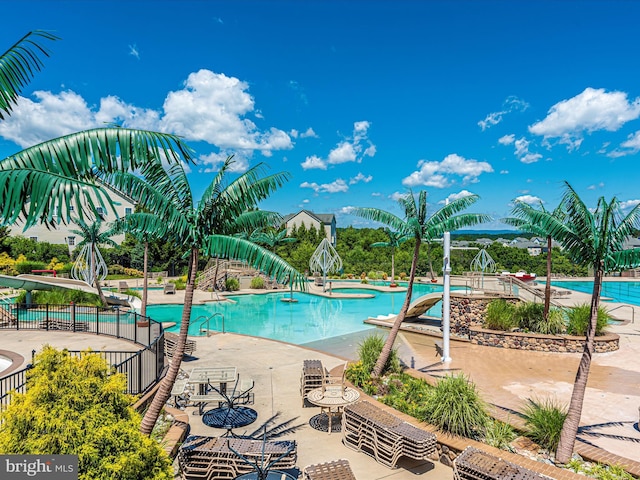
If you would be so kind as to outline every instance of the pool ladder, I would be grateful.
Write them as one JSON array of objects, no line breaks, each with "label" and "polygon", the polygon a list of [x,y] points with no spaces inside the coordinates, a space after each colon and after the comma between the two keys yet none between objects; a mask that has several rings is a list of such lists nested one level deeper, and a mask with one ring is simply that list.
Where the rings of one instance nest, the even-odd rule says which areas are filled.
[{"label": "pool ladder", "polygon": [[635,309],[632,305],[628,305],[624,304],[626,305],[620,305],[610,310],[608,310],[608,312],[612,312],[618,309],[626,307],[627,308],[631,308],[632,315],[632,319],[631,323],[635,323]]},{"label": "pool ladder", "polygon": [[[206,319],[200,323],[199,328],[199,333],[203,333],[203,331],[206,331],[207,337],[210,336],[210,326],[209,324],[212,319],[217,316],[222,316],[222,333],[225,333],[225,321],[224,316],[221,312],[217,312],[212,315],[208,317],[202,315],[196,318],[196,322],[201,319]],[[205,324],[207,328],[203,329],[203,327]]]}]

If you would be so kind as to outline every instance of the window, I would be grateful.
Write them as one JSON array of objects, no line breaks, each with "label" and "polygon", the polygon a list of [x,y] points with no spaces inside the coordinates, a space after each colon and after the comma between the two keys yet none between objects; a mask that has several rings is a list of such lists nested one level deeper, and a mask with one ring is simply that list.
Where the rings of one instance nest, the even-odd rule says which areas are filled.
[{"label": "window", "polygon": [[69,206],[69,211],[72,212],[74,211],[75,207],[72,205]]},{"label": "window", "polygon": [[96,211],[97,215],[104,218],[105,214],[104,208],[102,207],[96,207]]},{"label": "window", "polygon": [[68,238],[67,236],[68,245],[71,246],[75,246],[75,236],[69,236]]},{"label": "window", "polygon": [[133,214],[132,213],[132,208],[125,208],[125,216]]},{"label": "window", "polygon": [[36,242],[38,241],[38,237],[36,236],[30,236],[29,239]]}]

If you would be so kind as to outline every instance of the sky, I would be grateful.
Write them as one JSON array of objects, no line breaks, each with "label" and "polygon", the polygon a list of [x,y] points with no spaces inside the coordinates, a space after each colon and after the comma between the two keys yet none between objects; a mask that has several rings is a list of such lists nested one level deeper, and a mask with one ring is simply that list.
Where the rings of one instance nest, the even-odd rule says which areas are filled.
[{"label": "sky", "polygon": [[376,207],[401,216],[397,196],[426,189],[431,213],[449,200],[473,193],[481,197],[467,212],[490,214],[494,220],[477,229],[508,229],[499,219],[508,217],[515,199],[555,209],[568,182],[591,208],[599,197],[617,197],[626,211],[640,202],[640,68],[637,31],[640,1],[388,1],[246,0],[222,1],[38,1],[2,2],[4,21],[0,53],[5,51],[30,30],[46,30],[60,37],[60,41],[44,42],[52,55],[25,90],[11,117],[0,122],[0,159],[50,138],[111,124],[178,134],[194,149],[196,163],[187,167],[194,196],[197,200],[228,155],[236,155],[231,178],[262,162],[270,173],[288,171],[291,179],[260,206],[284,215],[302,210],[335,214],[338,227],[377,226],[350,213],[353,207]]}]

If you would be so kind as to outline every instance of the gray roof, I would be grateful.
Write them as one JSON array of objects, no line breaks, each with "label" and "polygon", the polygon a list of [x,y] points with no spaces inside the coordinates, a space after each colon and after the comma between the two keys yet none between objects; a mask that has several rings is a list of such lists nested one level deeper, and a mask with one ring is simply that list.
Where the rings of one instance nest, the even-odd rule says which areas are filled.
[{"label": "gray roof", "polygon": [[318,214],[304,209],[294,214],[289,214],[283,217],[283,223],[287,222],[292,218],[300,214],[301,213],[305,213],[311,217],[317,220],[317,221],[326,225],[330,224],[335,221],[335,214]]}]

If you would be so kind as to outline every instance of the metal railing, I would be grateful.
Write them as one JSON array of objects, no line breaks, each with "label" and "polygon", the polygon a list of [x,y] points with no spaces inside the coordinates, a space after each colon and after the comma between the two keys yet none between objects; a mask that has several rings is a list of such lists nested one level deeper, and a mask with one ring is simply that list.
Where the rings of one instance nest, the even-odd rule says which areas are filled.
[{"label": "metal railing", "polygon": [[[86,352],[72,351],[71,355],[100,354],[118,372],[127,375],[127,393],[134,394],[143,393],[160,379],[164,370],[164,331],[161,323],[132,311],[122,311],[119,307],[107,308],[90,306],[68,305],[24,305],[13,304],[0,306],[3,310],[2,316],[5,320],[0,326],[0,330],[31,330],[79,332],[110,336],[131,341],[145,348],[137,351],[102,351]],[[26,388],[26,380],[25,373],[27,368],[0,378],[0,409],[10,401],[10,392],[14,390],[23,394]]]},{"label": "metal railing", "polygon": [[217,316],[221,316],[222,320],[221,331],[225,334],[225,320],[224,316],[221,312],[217,312],[212,315],[208,317],[204,316],[205,315],[200,316],[196,319],[194,323],[201,319],[205,318],[205,320],[199,324],[199,332],[202,333],[203,331],[203,326],[206,325],[207,338],[210,334],[210,322],[213,318]]}]

